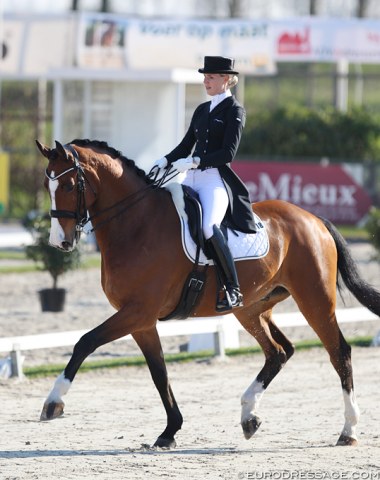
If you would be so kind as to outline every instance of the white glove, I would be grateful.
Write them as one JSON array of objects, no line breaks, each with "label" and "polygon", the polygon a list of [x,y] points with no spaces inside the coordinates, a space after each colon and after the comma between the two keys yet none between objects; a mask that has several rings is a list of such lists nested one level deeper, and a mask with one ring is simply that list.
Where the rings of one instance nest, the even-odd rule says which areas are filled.
[{"label": "white glove", "polygon": [[168,163],[166,157],[162,157],[154,163],[152,169],[155,167],[159,167],[157,168],[160,169],[160,170],[166,168]]},{"label": "white glove", "polygon": [[193,157],[189,157],[185,158],[181,158],[174,162],[173,162],[172,166],[179,172],[181,173],[186,171],[190,169],[195,169],[198,167],[198,163],[196,163]]}]

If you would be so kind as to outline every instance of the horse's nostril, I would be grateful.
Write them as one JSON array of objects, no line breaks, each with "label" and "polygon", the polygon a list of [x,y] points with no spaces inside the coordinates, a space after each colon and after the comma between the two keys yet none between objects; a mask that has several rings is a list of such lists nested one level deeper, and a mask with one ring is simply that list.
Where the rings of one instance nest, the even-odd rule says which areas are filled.
[{"label": "horse's nostril", "polygon": [[61,244],[61,248],[64,250],[68,251],[70,250],[72,246],[71,242],[67,241],[63,241]]}]

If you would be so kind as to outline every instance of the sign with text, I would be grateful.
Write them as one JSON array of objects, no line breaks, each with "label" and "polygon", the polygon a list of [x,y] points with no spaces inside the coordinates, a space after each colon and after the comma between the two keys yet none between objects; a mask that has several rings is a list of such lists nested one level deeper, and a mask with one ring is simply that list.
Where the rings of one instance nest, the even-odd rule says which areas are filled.
[{"label": "sign with text", "polygon": [[323,166],[315,164],[295,163],[269,163],[250,161],[252,162],[235,161],[232,168],[241,178],[248,188],[252,202],[270,199],[281,199],[295,204],[316,215],[324,217],[337,224],[356,224],[367,214],[371,204],[371,200],[365,191],[349,173],[348,169],[341,165],[331,165]]},{"label": "sign with text", "polygon": [[183,68],[196,69],[202,66],[205,52],[210,55],[223,55],[235,58],[235,67],[242,73],[268,74],[275,72],[275,65],[273,61],[272,46],[269,35],[267,22],[255,20],[227,20],[223,21],[207,20],[163,19],[136,19],[105,14],[88,13],[81,16],[79,27],[77,58],[78,63],[81,67],[118,69],[127,68],[138,70],[146,70]]},{"label": "sign with text", "polygon": [[331,19],[312,17],[307,17],[296,19],[279,20],[271,23],[271,31],[274,44],[274,54],[276,61],[288,61],[293,62],[302,61],[325,62],[336,62],[340,60],[355,63],[380,63],[380,37],[378,20],[364,19]]},{"label": "sign with text", "polygon": [[137,69],[159,69],[182,68],[197,69],[203,66],[204,55],[219,55],[235,58],[235,68],[242,73],[268,74],[275,73],[275,65],[273,59],[272,44],[269,29],[268,22],[260,20],[173,20],[150,19],[130,21],[126,33],[126,52],[128,65]]}]

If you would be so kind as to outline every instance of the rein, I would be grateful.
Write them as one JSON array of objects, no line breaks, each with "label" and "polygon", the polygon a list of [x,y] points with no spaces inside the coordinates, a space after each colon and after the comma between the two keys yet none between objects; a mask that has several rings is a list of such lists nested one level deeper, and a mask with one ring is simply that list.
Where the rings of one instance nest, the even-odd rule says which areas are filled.
[{"label": "rein", "polygon": [[164,173],[159,179],[160,169],[154,166],[150,171],[147,176],[154,181],[142,189],[127,196],[118,202],[98,212],[91,216],[88,215],[86,204],[85,192],[87,183],[96,197],[96,193],[88,179],[82,166],[80,165],[78,152],[72,145],[68,144],[64,147],[72,153],[74,160],[74,165],[53,178],[45,169],[45,176],[50,180],[57,180],[64,175],[73,171],[77,172],[77,204],[76,211],[62,210],[53,209],[49,211],[52,218],[68,218],[76,220],[76,231],[78,235],[84,231],[84,227],[98,217],[120,206],[126,202],[134,199],[133,203],[130,203],[108,218],[100,222],[85,233],[91,233],[131,208],[140,201],[148,190],[153,189],[160,188],[180,173],[173,169],[165,169]]}]

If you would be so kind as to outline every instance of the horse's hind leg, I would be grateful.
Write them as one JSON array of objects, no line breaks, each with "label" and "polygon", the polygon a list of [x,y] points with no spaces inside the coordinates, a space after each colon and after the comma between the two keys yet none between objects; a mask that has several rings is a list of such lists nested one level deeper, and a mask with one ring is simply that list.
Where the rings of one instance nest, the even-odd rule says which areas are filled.
[{"label": "horse's hind leg", "polygon": [[356,426],[358,422],[360,414],[359,408],[356,402],[353,385],[353,377],[351,357],[351,348],[345,340],[341,332],[339,330],[340,338],[340,359],[336,361],[331,360],[341,379],[345,408],[345,423],[341,434],[336,445],[356,445],[357,443]]},{"label": "horse's hind leg", "polygon": [[359,420],[360,412],[355,398],[353,382],[353,375],[351,357],[351,348],[345,340],[337,324],[336,320],[335,313],[333,317],[324,328],[318,327],[313,327],[317,334],[320,338],[330,356],[330,360],[340,378],[341,382],[345,408],[344,414],[345,418],[345,423],[341,434],[336,445],[357,445],[356,426]]},{"label": "horse's hind leg", "polygon": [[328,292],[335,291],[335,283],[333,289],[328,289],[327,293],[321,292],[313,294],[311,298],[307,302],[308,295],[302,295],[303,301],[299,301],[295,298],[301,311],[322,342],[328,353],[332,364],[341,380],[345,409],[345,423],[341,434],[336,445],[357,445],[356,426],[358,422],[360,414],[359,410],[355,397],[353,383],[353,375],[351,359],[351,348],[345,340],[338,326],[334,310],[335,304],[334,300]]},{"label": "horse's hind leg", "polygon": [[259,404],[264,393],[267,387],[294,352],[294,348],[292,344],[273,322],[270,309],[263,313],[255,313],[243,311],[236,312],[235,314],[246,330],[254,336],[262,348],[265,356],[265,363],[262,369],[254,380],[241,397],[242,412],[241,413],[241,423],[244,435],[246,439],[251,438],[261,424],[261,420],[258,414]]},{"label": "horse's hind leg", "polygon": [[182,416],[180,412],[175,399],[169,382],[165,363],[160,340],[155,327],[147,332],[142,332],[134,333],[133,336],[139,346],[145,357],[155,385],[160,395],[167,414],[167,425],[165,429],[157,439],[154,446],[166,448],[172,448],[176,446],[174,436],[181,427],[183,422]]}]

